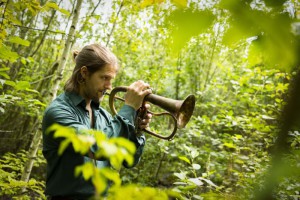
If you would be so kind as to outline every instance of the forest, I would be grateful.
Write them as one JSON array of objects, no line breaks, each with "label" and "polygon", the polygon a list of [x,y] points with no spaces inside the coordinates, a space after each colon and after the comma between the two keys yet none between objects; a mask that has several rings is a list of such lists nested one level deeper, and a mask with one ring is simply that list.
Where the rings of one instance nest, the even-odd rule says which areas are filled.
[{"label": "forest", "polygon": [[[120,70],[113,83],[113,87],[126,86],[137,80],[143,80],[151,85],[154,94],[181,101],[191,94],[196,96],[196,104],[192,116],[186,127],[177,130],[173,140],[163,140],[146,133],[146,145],[140,162],[134,168],[126,168],[121,165],[124,160],[131,162],[135,150],[130,142],[118,139],[97,138],[91,142],[90,138],[77,136],[70,128],[58,126],[52,128],[58,136],[66,139],[60,150],[61,155],[67,145],[73,145],[74,149],[84,155],[94,142],[108,145],[101,150],[117,171],[98,169],[88,164],[76,167],[76,174],[92,181],[96,189],[94,199],[171,199],[228,200],[251,199],[258,200],[277,199],[300,200],[300,14],[300,2],[296,0],[0,0],[0,199],[45,199],[46,161],[42,153],[43,148],[41,123],[45,109],[63,90],[63,86],[71,74],[75,65],[72,53],[79,50],[87,44],[98,43],[108,47],[119,58]],[[173,121],[163,116],[153,116],[149,129],[162,134],[168,134]],[[101,196],[109,179],[113,184],[105,197]],[[110,111],[107,96],[100,105]],[[162,111],[158,107],[151,105],[151,111]]]}]

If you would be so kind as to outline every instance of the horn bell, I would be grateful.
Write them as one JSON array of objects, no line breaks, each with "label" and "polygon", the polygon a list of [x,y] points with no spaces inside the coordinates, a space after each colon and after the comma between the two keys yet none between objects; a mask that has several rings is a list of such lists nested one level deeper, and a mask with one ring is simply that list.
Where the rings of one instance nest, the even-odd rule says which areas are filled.
[{"label": "horn bell", "polygon": [[178,121],[177,122],[179,128],[184,128],[189,121],[193,113],[193,111],[195,107],[195,96],[193,95],[189,95],[186,99],[182,101],[181,105],[177,114],[177,117],[176,117]]},{"label": "horn bell", "polygon": [[150,94],[145,97],[145,100],[155,105],[156,105],[169,112],[177,119],[177,126],[180,128],[184,128],[189,121],[193,113],[193,111],[195,107],[195,97],[194,95],[190,95],[184,100],[175,100],[170,98],[166,98],[158,95],[152,94]]}]

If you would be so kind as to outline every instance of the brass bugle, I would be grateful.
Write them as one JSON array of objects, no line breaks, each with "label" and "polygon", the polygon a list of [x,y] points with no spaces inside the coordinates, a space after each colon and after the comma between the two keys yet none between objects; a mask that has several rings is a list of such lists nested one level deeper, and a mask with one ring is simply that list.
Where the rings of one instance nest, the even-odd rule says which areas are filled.
[{"label": "brass bugle", "polygon": [[[169,98],[164,97],[154,94],[149,94],[144,97],[143,102],[149,102],[154,105],[158,106],[168,112],[159,113],[155,113],[148,111],[150,113],[155,116],[168,115],[172,117],[174,121],[174,128],[171,134],[167,136],[161,135],[151,131],[147,129],[143,129],[141,130],[161,139],[170,140],[174,137],[178,128],[184,128],[189,121],[193,113],[195,106],[195,95],[189,95],[183,100],[176,100]],[[114,106],[114,99],[119,99],[117,100],[125,101],[125,100],[115,95],[119,92],[127,92],[127,86],[120,86],[114,88],[110,93],[106,93],[109,97],[109,105],[112,112],[115,115],[117,112]]]}]

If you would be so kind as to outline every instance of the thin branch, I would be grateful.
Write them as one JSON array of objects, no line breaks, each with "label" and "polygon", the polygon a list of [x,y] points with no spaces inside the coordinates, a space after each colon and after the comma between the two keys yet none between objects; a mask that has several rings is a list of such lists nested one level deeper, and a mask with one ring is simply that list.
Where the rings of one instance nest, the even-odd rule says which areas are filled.
[{"label": "thin branch", "polygon": [[4,26],[3,25],[3,23],[5,15],[6,10],[9,3],[9,0],[7,0],[7,3],[6,1],[5,7],[3,11],[1,23],[0,27]]},{"label": "thin branch", "polygon": [[78,32],[80,33],[86,25],[88,21],[91,16],[94,16],[94,14],[96,10],[102,1],[103,0],[99,0],[98,2],[91,13],[88,17],[86,17],[85,21],[81,27]]},{"label": "thin branch", "polygon": [[[22,26],[14,24],[13,25],[13,26],[21,28],[29,29],[39,31],[45,32],[46,30],[45,29],[32,28],[30,27]],[[57,34],[67,35],[69,35],[63,32],[60,32],[49,30],[47,30],[49,32]]]},{"label": "thin branch", "polygon": [[[34,51],[30,56],[33,57],[33,56],[39,49],[44,42],[45,39],[51,24],[53,20],[56,13],[56,12],[55,8],[52,12],[52,14],[50,18],[49,22],[44,33],[40,42],[37,47]],[[57,5],[59,6],[61,4],[62,0],[60,0],[59,4]]]},{"label": "thin branch", "polygon": [[52,75],[47,76],[42,79],[37,80],[32,82],[30,82],[30,84],[34,84],[39,82],[50,78],[54,76],[56,74],[52,74]]},{"label": "thin branch", "polygon": [[[107,47],[110,41],[110,39],[115,28],[117,20],[115,20],[115,21],[111,30],[108,36],[107,43],[106,41],[106,45]],[[117,13],[116,19],[117,19],[117,18],[119,15],[122,8],[124,4],[124,0],[122,0],[121,4],[120,5],[119,9]]]}]

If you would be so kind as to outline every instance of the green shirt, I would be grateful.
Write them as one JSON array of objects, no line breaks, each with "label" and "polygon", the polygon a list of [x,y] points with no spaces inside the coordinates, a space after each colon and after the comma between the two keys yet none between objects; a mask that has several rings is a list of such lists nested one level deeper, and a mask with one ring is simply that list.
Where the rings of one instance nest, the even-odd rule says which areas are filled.
[{"label": "green shirt", "polygon": [[[88,112],[85,108],[86,107],[85,100],[80,96],[74,93],[65,92],[56,98],[49,106],[46,110],[44,115],[42,127],[43,131],[43,154],[47,161],[47,170],[46,189],[45,194],[52,196],[72,196],[80,198],[88,197],[94,194],[94,188],[91,182],[84,181],[83,177],[74,177],[74,171],[75,167],[91,161],[90,157],[75,153],[72,147],[67,148],[61,157],[58,154],[58,148],[61,140],[54,139],[51,134],[45,134],[47,128],[55,123],[75,128],[76,130],[85,129],[91,129],[90,124],[90,118]],[[116,115],[113,117],[105,110],[100,107],[98,103],[92,102],[91,105],[94,118],[94,129],[102,131],[109,137],[124,137],[135,143],[137,150],[135,156],[135,161],[134,166],[139,161],[145,144],[145,136],[137,137],[135,134],[134,120],[137,112],[131,107],[125,104]],[[106,160],[97,160],[95,165],[99,168],[110,166],[109,162]],[[91,148],[92,152],[94,152],[95,148]]]}]

